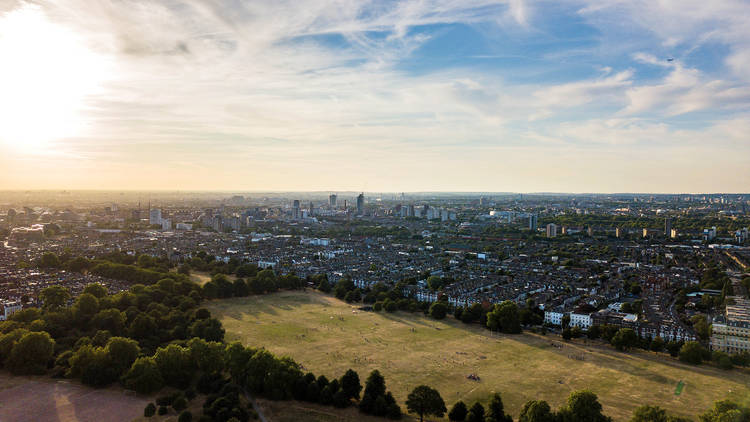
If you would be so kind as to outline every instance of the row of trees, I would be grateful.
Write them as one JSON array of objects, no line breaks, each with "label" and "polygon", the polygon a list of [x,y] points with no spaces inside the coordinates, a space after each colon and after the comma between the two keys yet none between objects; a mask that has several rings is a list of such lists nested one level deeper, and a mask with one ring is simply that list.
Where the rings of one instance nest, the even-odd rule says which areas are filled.
[{"label": "row of trees", "polygon": [[225,274],[217,274],[213,276],[211,280],[204,285],[202,290],[203,296],[210,299],[217,298],[246,297],[252,294],[257,295],[275,292],[281,289],[300,289],[304,287],[306,282],[293,274],[277,276],[271,269],[265,269],[246,279],[238,278],[232,282]]},{"label": "row of trees", "polygon": [[608,342],[619,351],[628,351],[634,348],[639,348],[656,352],[665,352],[685,363],[698,365],[704,362],[711,362],[721,369],[729,370],[736,366],[750,366],[750,352],[745,352],[732,355],[719,351],[711,352],[700,343],[693,341],[686,342],[682,341],[672,341],[666,342],[660,337],[651,338],[638,336],[636,332],[629,328],[621,328],[611,325],[600,326],[595,324],[585,333],[578,327],[567,327],[563,329],[562,336],[564,340],[586,336],[591,339],[601,338]]},{"label": "row of trees", "polygon": [[[326,278],[319,278],[318,289],[326,293],[333,293],[337,298],[351,302],[372,303],[374,311],[381,311],[394,312],[398,310],[415,312],[420,310],[436,319],[443,319],[448,315],[452,308],[448,303],[447,296],[443,295],[435,303],[419,302],[412,297],[405,297],[404,292],[405,282],[400,282],[391,289],[381,282],[363,290],[356,287],[350,277],[342,277],[333,287]],[[531,302],[526,308],[520,309],[513,301],[505,301],[492,307],[488,310],[480,304],[455,308],[453,315],[465,323],[472,323],[477,322],[489,329],[511,334],[520,333],[522,324],[529,324],[540,323],[543,318],[543,312]],[[435,276],[430,276],[434,283]]]}]

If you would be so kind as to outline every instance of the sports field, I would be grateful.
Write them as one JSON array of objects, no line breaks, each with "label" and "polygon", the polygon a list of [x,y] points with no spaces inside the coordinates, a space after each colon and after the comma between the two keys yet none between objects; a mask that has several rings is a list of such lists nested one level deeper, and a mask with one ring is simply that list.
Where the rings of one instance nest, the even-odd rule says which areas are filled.
[{"label": "sports field", "polygon": [[[750,374],[744,370],[723,371],[706,366],[694,367],[649,352],[620,353],[601,343],[562,343],[557,336],[542,336],[527,334],[512,336],[493,334],[477,326],[468,326],[449,318],[440,322],[417,314],[363,312],[344,302],[316,292],[282,292],[270,295],[211,301],[207,306],[226,328],[228,341],[240,340],[247,345],[266,348],[276,354],[291,356],[308,370],[331,377],[340,376],[348,368],[356,369],[363,380],[371,370],[378,369],[384,374],[388,387],[402,404],[413,387],[423,383],[439,389],[449,408],[459,398],[470,404],[477,399],[485,401],[492,392],[500,392],[509,411],[516,419],[523,403],[531,399],[545,399],[555,408],[563,404],[570,391],[589,388],[598,394],[606,412],[619,421],[627,420],[636,406],[643,404],[658,404],[674,413],[695,418],[711,406],[715,400],[730,398],[746,401],[750,398]],[[685,382],[681,395],[674,395],[679,381]],[[479,381],[467,379],[469,374],[477,374]]]}]

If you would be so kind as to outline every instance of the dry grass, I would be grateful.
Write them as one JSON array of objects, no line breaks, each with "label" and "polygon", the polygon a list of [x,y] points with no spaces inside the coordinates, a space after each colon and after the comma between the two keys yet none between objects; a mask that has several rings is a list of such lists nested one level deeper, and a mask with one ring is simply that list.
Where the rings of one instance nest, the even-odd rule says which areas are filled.
[{"label": "dry grass", "polygon": [[[199,285],[202,286],[211,280],[211,276],[208,272],[191,271],[190,276],[190,280]],[[237,279],[237,277],[233,275],[225,275],[229,280],[233,281]]]},{"label": "dry grass", "polygon": [[[415,385],[425,384],[438,388],[449,407],[460,398],[470,405],[476,400],[485,401],[492,392],[500,392],[508,410],[517,417],[523,403],[531,399],[545,399],[554,407],[562,405],[571,391],[589,388],[598,394],[606,412],[619,421],[627,420],[635,407],[644,404],[658,404],[676,414],[694,417],[709,408],[715,400],[730,398],[745,401],[750,397],[750,378],[745,370],[723,371],[709,367],[695,367],[684,365],[666,356],[645,352],[619,353],[600,343],[567,343],[561,348],[552,347],[551,343],[562,344],[558,338],[533,335],[499,336],[477,326],[468,326],[449,318],[443,321],[436,321],[417,314],[399,313],[392,314],[363,312],[339,300],[314,292],[282,292],[271,295],[215,301],[208,305],[213,314],[220,319],[227,330],[227,341],[238,340],[250,346],[263,347],[279,355],[290,355],[308,370],[331,377],[338,377],[349,368],[355,369],[363,380],[371,370],[378,369],[384,374],[388,387],[401,404]],[[674,396],[675,386],[681,379],[687,384],[681,396]],[[472,373],[480,375],[480,383],[465,377]]]},{"label": "dry grass", "polygon": [[[342,409],[310,403],[294,401],[274,401],[257,399],[257,402],[263,412],[264,416],[270,421],[275,422],[298,422],[302,421],[309,422],[383,422],[388,420],[381,417],[376,417],[363,414],[353,407]],[[406,414],[402,420],[407,422],[414,420]]]}]

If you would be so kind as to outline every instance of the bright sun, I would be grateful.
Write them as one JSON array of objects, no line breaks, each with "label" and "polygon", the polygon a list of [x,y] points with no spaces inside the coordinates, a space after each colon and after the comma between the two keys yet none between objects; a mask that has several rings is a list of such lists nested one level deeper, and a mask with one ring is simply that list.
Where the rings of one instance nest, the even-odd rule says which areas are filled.
[{"label": "bright sun", "polygon": [[63,26],[52,23],[41,10],[34,6],[27,5],[0,16],[0,142],[22,152],[50,152],[53,141],[82,134],[86,128],[85,109],[87,96],[97,92],[106,74],[106,60],[86,47],[76,34]]}]

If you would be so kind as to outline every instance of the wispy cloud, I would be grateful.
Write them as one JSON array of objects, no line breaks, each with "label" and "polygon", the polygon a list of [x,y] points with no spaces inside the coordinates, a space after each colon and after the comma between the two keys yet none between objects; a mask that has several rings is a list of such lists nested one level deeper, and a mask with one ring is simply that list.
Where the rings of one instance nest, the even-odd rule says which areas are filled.
[{"label": "wispy cloud", "polygon": [[[542,161],[548,167],[529,185],[489,187],[490,181],[527,173],[517,164],[550,153],[596,157],[626,153],[635,144],[647,155],[651,148],[672,149],[678,156],[690,144],[690,156],[717,137],[740,151],[750,147],[739,134],[743,117],[750,113],[750,31],[742,18],[750,13],[750,6],[743,1],[685,2],[578,1],[573,3],[474,0],[372,1],[350,0],[271,1],[191,0],[140,0],[134,1],[34,0],[46,19],[75,33],[89,50],[112,65],[99,87],[85,96],[83,111],[88,131],[56,141],[54,147],[86,163],[86,172],[107,167],[101,182],[126,183],[119,174],[147,169],[139,179],[166,187],[175,180],[256,188],[321,188],[323,184],[359,188],[365,178],[388,180],[382,185],[402,190],[397,181],[408,178],[416,189],[472,188],[478,179],[489,176],[487,190],[548,190],[549,175],[557,171],[581,171],[553,159]],[[700,49],[713,42],[726,48],[718,66],[699,57]],[[427,176],[433,168],[454,168],[453,180]],[[678,117],[703,112],[702,124],[684,124]],[[308,175],[335,168],[350,172],[345,183],[338,174]],[[0,5],[0,14],[20,8],[23,1]],[[620,179],[599,177],[603,191],[607,182],[621,190]],[[675,160],[672,170],[689,163]],[[194,168],[204,169],[209,176],[195,174]],[[494,177],[490,169],[503,162]],[[35,175],[40,184],[53,181]],[[70,184],[85,178],[71,175]],[[474,166],[456,160],[474,160]]]}]

